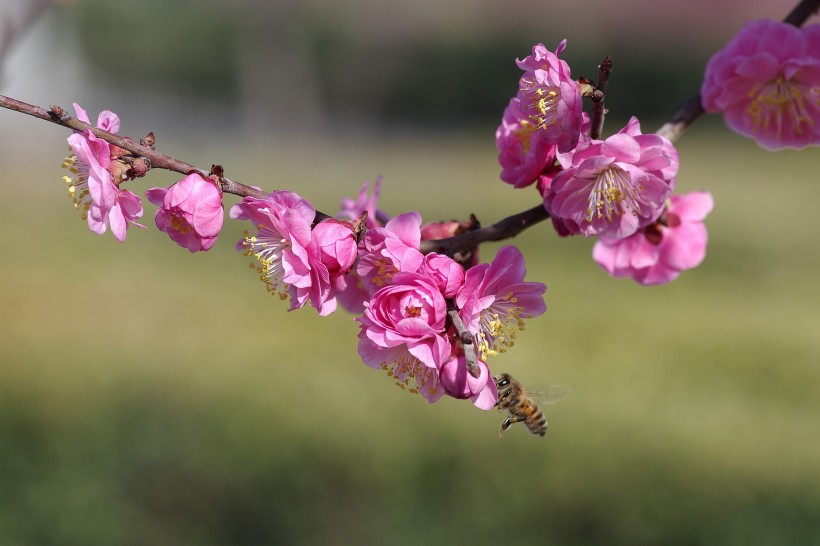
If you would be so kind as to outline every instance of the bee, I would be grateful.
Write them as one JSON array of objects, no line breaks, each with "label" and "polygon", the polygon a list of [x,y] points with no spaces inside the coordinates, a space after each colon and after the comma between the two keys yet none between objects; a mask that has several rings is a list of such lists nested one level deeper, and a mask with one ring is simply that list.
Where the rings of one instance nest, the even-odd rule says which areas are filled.
[{"label": "bee", "polygon": [[499,433],[499,439],[512,424],[523,421],[531,433],[542,437],[546,434],[548,425],[543,413],[531,398],[537,397],[549,404],[559,401],[568,395],[570,391],[569,387],[558,385],[549,386],[543,396],[531,395],[524,389],[520,383],[507,374],[502,374],[494,378],[498,391],[498,399],[496,406],[500,410],[506,410],[509,414],[500,426]]}]

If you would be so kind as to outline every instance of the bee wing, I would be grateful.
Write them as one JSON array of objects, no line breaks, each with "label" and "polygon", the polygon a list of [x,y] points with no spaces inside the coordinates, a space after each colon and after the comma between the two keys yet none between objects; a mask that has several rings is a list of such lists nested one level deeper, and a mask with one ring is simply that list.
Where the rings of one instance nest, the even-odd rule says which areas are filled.
[{"label": "bee wing", "polygon": [[563,385],[550,385],[544,389],[540,389],[533,391],[528,391],[528,394],[535,400],[544,404],[553,404],[567,397],[572,390],[569,386]]}]

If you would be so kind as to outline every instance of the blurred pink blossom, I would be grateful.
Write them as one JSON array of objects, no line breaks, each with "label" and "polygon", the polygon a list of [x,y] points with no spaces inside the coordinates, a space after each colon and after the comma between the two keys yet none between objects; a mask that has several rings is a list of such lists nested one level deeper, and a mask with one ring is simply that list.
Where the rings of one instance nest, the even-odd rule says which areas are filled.
[{"label": "blurred pink blossom", "polygon": [[546,287],[543,283],[523,281],[526,271],[523,256],[518,248],[513,246],[505,246],[499,250],[492,264],[481,264],[470,269],[466,272],[464,285],[457,295],[455,301],[460,317],[469,330],[477,339],[481,359],[503,352],[513,344],[518,331],[525,329],[524,319],[541,315],[547,310],[543,297]]},{"label": "blurred pink blossom", "polygon": [[147,190],[145,194],[149,201],[159,207],[154,218],[158,229],[168,234],[173,241],[192,252],[209,250],[215,243],[223,224],[224,214],[221,189],[213,182],[193,172],[169,188],[158,187]]},{"label": "blurred pink blossom", "polygon": [[[74,153],[65,159],[63,166],[77,177],[62,177],[69,185],[69,195],[74,203],[74,207],[81,210],[83,219],[87,220],[89,228],[94,233],[103,234],[110,225],[112,233],[118,241],[124,242],[129,223],[145,228],[135,221],[144,214],[140,198],[131,192],[119,188],[119,172],[116,165],[112,163],[112,146],[89,131],[73,133],[67,140]],[[110,111],[104,111],[99,114],[96,127],[116,134],[121,124],[117,115]],[[90,123],[87,113],[78,104],[73,103],[78,120]]]},{"label": "blurred pink blossom", "polygon": [[593,247],[593,259],[613,277],[630,277],[642,285],[654,285],[667,283],[677,278],[681,271],[698,267],[705,257],[708,236],[703,221],[713,207],[712,195],[707,192],[693,192],[682,196],[671,195],[667,209],[658,221],[624,239],[600,238]]},{"label": "blurred pink blossom", "polygon": [[355,201],[347,197],[343,197],[341,203],[339,218],[352,221],[358,219],[366,210],[367,214],[366,227],[370,229],[383,225],[377,218],[384,215],[377,208],[382,178],[381,176],[377,177],[370,196],[366,195],[371,186],[369,181],[364,182]]},{"label": "blurred pink blossom", "polygon": [[641,134],[639,121],[634,116],[623,129],[605,140],[591,140],[571,153],[557,155],[565,170],[556,175],[543,195],[545,206],[552,216],[559,234],[605,235],[614,238],[628,237],[640,228],[653,222],[660,215],[665,201],[674,187],[679,164],[678,153],[670,141],[655,134]]},{"label": "blurred pink blossom", "polygon": [[709,60],[701,90],[702,105],[707,112],[723,112],[725,124],[737,133],[753,138],[763,147],[772,150],[787,148],[803,148],[810,145],[820,145],[820,25],[809,25],[801,29],[785,23],[768,20],[757,20],[747,23],[729,43]]},{"label": "blurred pink blossom", "polygon": [[549,52],[543,44],[537,44],[532,47],[531,54],[522,60],[517,60],[517,65],[526,72],[521,76],[517,95],[522,113],[527,115],[547,144],[556,145],[559,152],[567,152],[576,146],[580,135],[582,119],[582,99],[578,83],[571,77],[569,65],[558,57],[566,47],[566,40],[563,40],[556,49],[555,53]]}]

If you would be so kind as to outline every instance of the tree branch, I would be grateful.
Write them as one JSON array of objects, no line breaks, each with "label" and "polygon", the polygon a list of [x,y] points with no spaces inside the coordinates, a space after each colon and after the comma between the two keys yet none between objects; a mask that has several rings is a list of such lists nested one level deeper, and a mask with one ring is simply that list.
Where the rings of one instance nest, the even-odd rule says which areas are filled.
[{"label": "tree branch", "polygon": [[507,217],[492,225],[463,233],[449,238],[434,240],[421,241],[420,250],[424,253],[436,251],[450,255],[469,250],[484,242],[501,240],[513,237],[532,226],[551,217],[542,204],[540,204],[532,208],[511,216]]},{"label": "tree branch", "polygon": [[786,17],[783,22],[799,27],[812,15],[820,11],[820,0],[802,0]]},{"label": "tree branch", "polygon": [[608,79],[612,71],[613,64],[611,57],[607,56],[602,61],[598,68],[599,68],[598,80],[596,88],[591,97],[592,105],[592,111],[590,133],[590,137],[594,139],[598,139],[602,133],[606,111],[605,108],[605,98]]}]

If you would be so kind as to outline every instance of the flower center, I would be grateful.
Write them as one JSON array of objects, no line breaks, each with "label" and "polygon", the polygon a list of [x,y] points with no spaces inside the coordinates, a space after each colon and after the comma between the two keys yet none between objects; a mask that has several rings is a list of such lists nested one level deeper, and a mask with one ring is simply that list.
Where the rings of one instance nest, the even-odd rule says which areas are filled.
[{"label": "flower center", "polygon": [[[259,231],[256,236],[252,236],[246,231],[242,244],[245,256],[253,256],[257,263],[251,263],[250,267],[259,273],[260,279],[264,282],[269,293],[273,295],[278,295],[281,300],[285,300],[287,296],[286,286],[282,281],[284,274],[284,268],[282,263],[283,251],[289,247],[288,243],[277,231],[260,224]],[[172,221],[172,225],[176,227],[176,217]]]},{"label": "flower center", "polygon": [[557,108],[560,96],[556,88],[539,84],[533,80],[522,78],[520,84],[520,89],[524,94],[522,100],[526,105],[524,110],[530,118],[535,123],[535,129],[544,129],[554,124],[558,121]]},{"label": "flower center", "polygon": [[518,305],[517,299],[511,291],[505,295],[498,297],[486,310],[481,313],[480,324],[480,331],[476,337],[480,358],[485,361],[488,356],[495,356],[506,351],[507,347],[512,347],[517,336],[517,331],[525,329],[525,324],[523,319],[529,317],[524,312],[524,308]]},{"label": "flower center", "polygon": [[176,211],[171,211],[171,226],[173,230],[183,235],[185,235],[192,231],[192,227],[182,214]]},{"label": "flower center", "polygon": [[752,99],[747,112],[753,119],[755,131],[767,131],[773,129],[778,139],[782,136],[784,123],[789,123],[796,134],[802,134],[805,128],[812,127],[813,123],[806,104],[806,97],[820,105],[820,88],[810,88],[804,84],[786,80],[781,76],[774,80],[763,84],[758,84],[749,91],[749,98]]},{"label": "flower center", "polygon": [[412,318],[421,316],[422,307],[416,306],[408,305],[405,309],[405,317]]},{"label": "flower center", "polygon": [[392,282],[392,277],[397,271],[391,260],[383,257],[375,258],[374,265],[376,269],[376,273],[372,280],[374,285],[379,288]]},{"label": "flower center", "polygon": [[435,370],[426,366],[414,357],[408,355],[402,357],[393,363],[381,362],[381,368],[386,371],[388,376],[394,378],[398,387],[411,393],[418,394],[420,388],[428,388],[431,395],[436,393],[437,379]]},{"label": "flower center", "polygon": [[82,219],[86,220],[88,211],[92,201],[88,187],[88,167],[83,162],[79,161],[76,155],[72,154],[65,158],[62,167],[68,170],[76,177],[64,176],[62,178],[68,185],[68,197],[72,199],[74,208],[80,210]]},{"label": "flower center", "polygon": [[531,139],[533,134],[537,128],[534,124],[522,119],[518,124],[519,128],[514,133],[520,142],[522,155],[528,154],[531,146]]},{"label": "flower center", "polygon": [[631,210],[635,214],[641,211],[637,195],[642,192],[644,187],[640,184],[635,187],[629,174],[619,167],[612,165],[597,176],[588,200],[587,221],[591,221],[595,218],[601,219],[605,217],[610,222],[616,217],[627,211]]}]

